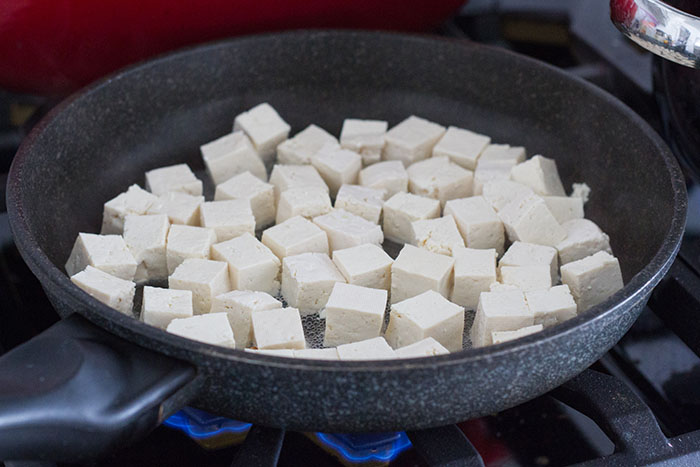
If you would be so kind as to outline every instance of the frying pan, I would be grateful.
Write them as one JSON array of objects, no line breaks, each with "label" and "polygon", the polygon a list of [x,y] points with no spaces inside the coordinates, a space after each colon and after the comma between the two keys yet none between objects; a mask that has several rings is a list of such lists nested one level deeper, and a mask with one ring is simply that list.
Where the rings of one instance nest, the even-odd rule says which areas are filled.
[{"label": "frying pan", "polygon": [[[0,458],[76,459],[89,451],[93,456],[141,436],[184,404],[260,425],[303,431],[345,432],[420,429],[460,421],[510,407],[555,388],[593,363],[620,339],[641,312],[651,292],[671,264],[678,249],[685,221],[686,191],[678,165],[660,138],[632,111],[600,89],[539,62],[504,51],[464,42],[384,33],[316,31],[259,36],[221,42],[168,55],[116,74],[69,98],[50,113],[25,140],[14,161],[8,181],[8,211],[17,246],[63,320],[0,359]],[[585,181],[593,188],[586,214],[611,236],[612,248],[620,260],[626,287],[604,302],[566,322],[517,341],[430,358],[395,361],[337,362],[288,359],[220,348],[174,336],[110,309],[71,284],[63,269],[77,232],[98,230],[103,203],[132,183],[142,183],[145,170],[184,161],[200,169],[199,145],[229,131],[234,114],[266,100],[298,131],[312,121],[338,135],[344,117],[383,118],[394,124],[411,114],[471,129],[556,159],[565,183]]]}]

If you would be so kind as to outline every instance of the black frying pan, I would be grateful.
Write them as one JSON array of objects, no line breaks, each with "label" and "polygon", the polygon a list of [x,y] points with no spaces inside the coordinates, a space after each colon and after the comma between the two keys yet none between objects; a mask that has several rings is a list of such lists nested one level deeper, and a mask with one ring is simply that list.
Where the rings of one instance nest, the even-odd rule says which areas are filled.
[{"label": "black frying pan", "polygon": [[[463,42],[374,33],[346,32],[297,32],[233,40],[184,51],[131,68],[78,93],[50,113],[26,139],[14,161],[8,185],[8,210],[17,245],[61,316],[67,319],[0,359],[0,458],[26,457],[73,458],[88,449],[94,454],[139,436],[184,404],[253,423],[302,431],[365,431],[424,428],[464,420],[521,403],[562,384],[603,355],[630,327],[676,254],[685,222],[686,194],[678,164],[654,131],[624,105],[596,87],[543,64],[508,52]],[[510,343],[431,358],[396,361],[344,362],[297,360],[227,350],[173,336],[110,309],[71,284],[63,269],[77,232],[99,229],[102,204],[132,183],[143,183],[143,171],[183,161],[201,168],[198,145],[230,131],[233,115],[265,100],[275,106],[296,131],[313,122],[336,134],[348,116],[385,119],[394,124],[411,114],[489,134],[495,141],[527,146],[529,152],[556,158],[566,185],[585,180],[593,190],[586,214],[610,234],[613,249],[620,260],[626,287],[605,302],[563,324]]]}]

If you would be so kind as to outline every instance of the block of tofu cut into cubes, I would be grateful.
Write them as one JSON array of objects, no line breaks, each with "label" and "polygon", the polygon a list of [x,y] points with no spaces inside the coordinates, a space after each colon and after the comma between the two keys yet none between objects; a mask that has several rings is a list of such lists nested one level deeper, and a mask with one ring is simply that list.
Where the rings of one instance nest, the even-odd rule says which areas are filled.
[{"label": "block of tofu cut into cubes", "polygon": [[515,147],[505,144],[489,144],[480,155],[479,162],[483,166],[487,166],[492,167],[501,166],[509,169],[518,164],[526,160],[526,151],[524,147]]},{"label": "block of tofu cut into cubes", "polygon": [[291,128],[279,115],[275,109],[267,103],[262,103],[236,116],[234,122],[233,131],[243,131],[250,139],[258,155],[265,162],[271,161],[275,156],[278,145],[287,139]]},{"label": "block of tofu cut into cubes", "polygon": [[517,330],[511,331],[498,331],[492,332],[492,344],[499,344],[505,342],[514,340],[518,338],[533,334],[542,330],[543,330],[543,326],[538,324],[539,325],[534,325],[525,327]]},{"label": "block of tofu cut into cubes", "polygon": [[274,186],[275,195],[275,199],[279,200],[280,194],[285,191],[292,188],[318,188],[328,193],[328,187],[316,169],[310,165],[284,165],[276,164],[273,168],[268,182]]},{"label": "block of tofu cut into cubes", "polygon": [[503,224],[494,210],[482,196],[473,196],[473,197],[451,200],[445,204],[444,214],[453,216],[467,247],[479,249],[486,249],[495,248],[500,255],[504,250],[505,235]]},{"label": "block of tofu cut into cubes", "polygon": [[235,343],[232,331],[225,313],[212,313],[206,314],[172,320],[167,327],[168,332],[193,340],[205,343],[235,349]]},{"label": "block of tofu cut into cubes", "polygon": [[562,265],[561,270],[562,283],[568,286],[577,304],[577,312],[582,312],[604,301],[623,287],[623,280],[618,259],[604,251],[600,251],[590,256]]},{"label": "block of tofu cut into cubes", "polygon": [[324,338],[324,347],[332,347],[364,340],[380,336],[388,297],[386,290],[370,288],[337,282],[333,287],[325,308],[326,323]]},{"label": "block of tofu cut into cubes", "polygon": [[249,172],[262,181],[267,181],[267,174],[264,163],[255,150],[247,135],[241,131],[237,131],[200,146],[200,151],[208,173],[213,181],[217,185],[226,181],[234,176],[245,172]]},{"label": "block of tofu cut into cubes", "polygon": [[249,172],[244,172],[233,177],[223,183],[216,186],[214,201],[235,200],[248,200],[256,222],[255,229],[261,229],[274,223],[276,215],[276,206],[273,185],[263,182]]},{"label": "block of tofu cut into cubes", "polygon": [[508,180],[493,180],[485,184],[483,188],[482,195],[495,211],[498,212],[509,203],[513,200],[526,197],[535,194],[533,190],[527,186],[519,183]]},{"label": "block of tofu cut into cubes", "polygon": [[262,291],[274,296],[278,294],[280,289],[280,259],[266,246],[252,235],[244,234],[239,237],[213,245],[211,249],[212,259],[228,262],[232,288],[238,290],[245,290]]},{"label": "block of tofu cut into cubes", "polygon": [[295,216],[300,216],[308,218],[312,218],[327,213],[331,211],[331,200],[327,192],[320,188],[314,186],[305,188],[292,188],[285,191],[280,194],[279,201],[277,208],[276,222],[279,224]]},{"label": "block of tofu cut into cubes", "polygon": [[168,274],[166,255],[167,236],[171,226],[166,215],[128,215],[125,220],[123,237],[127,246],[137,263],[137,268],[133,279],[137,282],[166,280]]},{"label": "block of tofu cut into cubes", "polygon": [[409,177],[409,191],[414,194],[439,200],[442,207],[448,200],[467,197],[472,195],[473,173],[452,162],[445,156],[439,156],[419,161],[409,166],[407,170]]},{"label": "block of tofu cut into cubes", "polygon": [[185,193],[177,192],[168,192],[158,197],[151,207],[148,209],[147,214],[166,214],[172,224],[199,226],[200,218],[199,214],[201,205],[205,202],[204,196],[193,196]]},{"label": "block of tofu cut into cubes", "polygon": [[337,143],[324,145],[311,159],[311,163],[325,181],[329,188],[331,196],[335,197],[338,191],[343,184],[353,184],[357,182],[359,172],[362,168],[362,159],[360,155],[353,151],[341,148]]},{"label": "block of tofu cut into cubes", "polygon": [[157,200],[156,196],[134,184],[129,187],[126,192],[121,193],[114,198],[104,203],[103,218],[101,230],[101,234],[105,235],[110,234],[122,234],[123,230],[124,219],[128,215],[143,215],[147,213],[149,209]]},{"label": "block of tofu cut into cubes", "polygon": [[545,266],[549,267],[551,278],[551,283],[554,284],[558,282],[558,271],[559,267],[557,250],[552,247],[516,241],[514,241],[499,261],[499,267],[508,266]]},{"label": "block of tofu cut into cubes", "polygon": [[383,233],[380,226],[361,217],[340,209],[334,209],[330,213],[319,216],[313,218],[313,222],[319,227],[327,233],[329,245],[331,251],[348,248],[366,243],[381,244],[384,239]]},{"label": "block of tofu cut into cubes", "polygon": [[529,308],[534,314],[534,322],[546,327],[563,322],[576,316],[577,310],[577,306],[568,286],[566,285],[559,285],[547,290],[539,290],[524,293]]},{"label": "block of tofu cut into cubes", "polygon": [[290,306],[297,308],[302,315],[307,315],[315,313],[325,306],[336,282],[345,282],[345,279],[328,256],[321,253],[303,253],[298,255],[284,257],[283,262],[281,293],[283,297]]},{"label": "block of tofu cut into cubes", "polygon": [[450,256],[455,249],[466,246],[452,215],[447,215],[439,218],[415,221],[411,224],[412,228],[413,236],[412,244],[432,252]]},{"label": "block of tofu cut into cubes", "polygon": [[171,289],[186,290],[192,291],[192,296],[194,314],[204,314],[210,312],[212,303],[215,297],[231,290],[228,267],[225,262],[194,258],[188,258],[182,262],[168,279],[168,284]]},{"label": "block of tofu cut into cubes", "polygon": [[129,281],[133,281],[138,265],[122,236],[118,235],[101,235],[86,233],[79,233],[77,237],[65,267],[69,277],[83,270],[88,266],[92,266],[116,277]]},{"label": "block of tofu cut into cubes", "polygon": [[474,195],[482,195],[484,186],[489,183],[497,181],[505,181],[510,180],[510,169],[506,166],[499,164],[488,163],[486,162],[483,163],[479,162],[474,172],[473,179],[473,188],[472,190]]},{"label": "block of tofu cut into cubes", "polygon": [[312,222],[300,216],[295,216],[285,221],[265,230],[262,235],[262,243],[268,247],[280,260],[287,256],[291,256],[307,252],[329,253],[328,239],[326,233]]},{"label": "block of tofu cut into cubes", "polygon": [[497,282],[496,258],[497,254],[496,249],[482,249],[458,248],[453,250],[454,264],[454,286],[449,300],[469,310],[475,310],[478,304],[479,295],[490,290],[491,285]]},{"label": "block of tofu cut into cubes", "polygon": [[442,255],[409,245],[405,245],[400,252],[392,266],[391,273],[391,303],[396,303],[420,294],[429,290],[435,291],[446,297],[450,297],[452,286],[454,258]]},{"label": "block of tofu cut into cubes", "polygon": [[383,208],[383,230],[385,238],[398,243],[411,243],[413,239],[412,223],[419,220],[431,219],[439,217],[441,212],[439,200],[424,197],[408,193],[397,193],[385,202]]},{"label": "block of tofu cut into cubes", "polygon": [[504,284],[514,285],[524,292],[539,290],[546,290],[552,287],[552,280],[550,267],[547,265],[530,265],[526,266],[499,266],[500,281]]},{"label": "block of tofu cut into cubes", "polygon": [[254,345],[259,349],[304,349],[306,345],[300,313],[296,308],[278,308],[269,310],[257,311],[251,315],[252,325],[254,337]]},{"label": "block of tofu cut into cubes", "polygon": [[179,265],[186,259],[192,258],[203,259],[209,259],[211,246],[216,243],[216,234],[214,230],[209,228],[198,227],[182,225],[171,225],[168,235],[166,249],[166,258],[168,273],[172,274]]},{"label": "block of tofu cut into cubes", "polygon": [[377,337],[353,343],[340,345],[336,349],[340,360],[350,361],[357,360],[379,360],[392,359],[396,358],[396,354],[383,337]]},{"label": "block of tofu cut into cubes", "polygon": [[587,219],[573,219],[561,225],[566,232],[566,237],[556,245],[561,263],[564,264],[584,258],[593,254],[599,251],[603,251],[612,254],[609,242],[609,237],[593,222]]},{"label": "block of tofu cut into cubes", "polygon": [[216,242],[222,242],[239,236],[245,233],[255,234],[255,228],[256,222],[252,212],[249,199],[239,199],[237,200],[213,201],[203,203],[200,208],[200,223],[202,227],[211,228],[216,234]]},{"label": "block of tofu cut into cubes", "polygon": [[503,222],[508,238],[512,241],[518,241],[549,246],[555,246],[566,238],[566,232],[556,220],[544,201],[540,196],[530,195],[510,202],[499,211],[498,215]]},{"label": "block of tofu cut into cubes", "polygon": [[179,164],[170,166],[162,167],[145,172],[146,188],[155,195],[162,195],[170,191],[181,192],[195,196],[201,196],[203,192],[203,185],[201,180],[197,179],[193,172],[187,164]]},{"label": "block of tofu cut into cubes", "polygon": [[582,198],[578,197],[556,196],[542,196],[545,202],[557,221],[561,224],[574,219],[580,219],[584,217],[584,203]]},{"label": "block of tofu cut into cubes", "polygon": [[255,291],[234,290],[214,297],[211,308],[211,313],[226,313],[233,332],[237,348],[244,348],[250,346],[253,342],[253,334],[251,317],[253,313],[266,310],[282,308],[281,302],[265,292]]},{"label": "block of tofu cut into cubes", "polygon": [[244,351],[256,354],[281,357],[291,358],[295,357],[295,350],[289,349],[261,349],[246,348]]},{"label": "block of tofu cut into cubes", "polygon": [[544,157],[540,155],[536,155],[531,158],[515,166],[511,170],[511,180],[527,185],[540,195],[559,196],[565,196],[565,192],[557,169],[556,162],[552,159]]},{"label": "block of tofu cut into cubes", "polygon": [[167,327],[173,319],[179,319],[193,317],[193,295],[191,290],[182,290],[161,288],[146,286],[143,290],[143,295],[140,319],[147,324],[163,329],[167,329]]},{"label": "block of tofu cut into cubes", "polygon": [[360,154],[363,160],[364,165],[369,165],[380,161],[383,148],[385,144],[385,137],[388,127],[387,121],[375,120],[345,119],[341,130],[340,139],[340,143],[342,147],[356,152]]},{"label": "block of tofu cut into cubes", "polygon": [[333,262],[344,277],[348,284],[379,289],[390,290],[391,280],[391,267],[393,263],[393,259],[380,247],[374,244],[363,244],[357,246],[345,249],[337,250],[333,251]]},{"label": "block of tofu cut into cubes", "polygon": [[440,125],[416,116],[410,116],[389,130],[385,136],[385,145],[383,151],[383,158],[386,160],[400,160],[406,167],[417,161],[425,159],[430,156],[433,148],[445,132],[445,128]]},{"label": "block of tofu cut into cubes", "polygon": [[432,337],[428,337],[412,344],[396,349],[395,352],[397,358],[417,358],[447,354],[450,352],[446,348]]},{"label": "block of tofu cut into cubes", "polygon": [[316,125],[311,124],[293,137],[281,143],[277,148],[277,163],[282,164],[296,165],[311,164],[311,157],[319,151],[325,144],[337,144],[338,140],[331,134]]},{"label": "block of tofu cut into cubes", "polygon": [[338,351],[334,348],[324,348],[320,349],[314,348],[308,348],[310,349],[293,350],[293,356],[297,358],[311,359],[316,360],[339,360]]},{"label": "block of tofu cut into cubes", "polygon": [[435,146],[432,152],[433,157],[447,156],[453,162],[466,169],[473,171],[476,167],[478,158],[481,154],[490,144],[491,138],[468,130],[450,126]]},{"label": "block of tofu cut into cubes", "polygon": [[485,292],[480,295],[479,301],[473,324],[470,330],[470,335],[473,347],[481,347],[493,344],[492,333],[496,331],[513,331],[534,324],[534,314],[528,307],[523,292],[518,290],[508,290],[496,292]]},{"label": "block of tofu cut into cubes", "polygon": [[449,351],[453,352],[461,350],[464,330],[464,308],[447,300],[440,294],[431,290],[419,295],[392,305],[390,312],[390,319],[385,336],[388,343],[396,349],[418,342],[428,337],[432,337]]},{"label": "block of tofu cut into cubes", "polygon": [[381,218],[382,209],[386,195],[386,190],[382,189],[375,189],[359,185],[343,184],[336,195],[334,208],[341,209],[361,217],[378,225]]},{"label": "block of tofu cut into cubes", "polygon": [[389,198],[395,194],[401,192],[406,192],[408,189],[408,174],[402,162],[400,161],[383,161],[371,165],[361,170],[358,177],[358,183],[363,186],[381,190],[386,190],[386,197]]},{"label": "block of tofu cut into cubes", "polygon": [[71,276],[71,281],[81,289],[104,304],[124,314],[131,315],[135,291],[135,283],[131,281],[125,280],[114,276],[92,266],[87,266],[85,269]]}]

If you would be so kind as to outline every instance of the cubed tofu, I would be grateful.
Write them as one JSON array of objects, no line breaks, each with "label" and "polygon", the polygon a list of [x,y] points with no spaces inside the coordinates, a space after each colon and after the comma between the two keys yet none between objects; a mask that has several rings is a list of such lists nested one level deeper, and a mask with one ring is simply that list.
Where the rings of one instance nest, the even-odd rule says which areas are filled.
[{"label": "cubed tofu", "polygon": [[499,269],[500,277],[500,281],[504,284],[514,285],[524,292],[528,292],[538,290],[547,290],[552,287],[552,282],[551,271],[548,265],[530,265],[528,266],[501,266]]},{"label": "cubed tofu", "polygon": [[279,201],[280,193],[292,188],[318,188],[328,193],[328,187],[316,169],[310,165],[282,165],[276,164],[273,168],[268,182],[274,186],[275,195],[275,199]]},{"label": "cubed tofu", "polygon": [[251,317],[255,346],[259,349],[304,349],[306,346],[302,323],[299,310],[292,308],[278,308],[268,310],[258,311],[252,314]]},{"label": "cubed tofu", "polygon": [[193,310],[195,314],[205,314],[210,312],[212,302],[215,297],[231,290],[228,268],[226,262],[194,258],[188,258],[182,262],[168,279],[168,284],[171,289],[186,290],[192,291]]},{"label": "cubed tofu", "polygon": [[477,309],[472,327],[469,331],[473,347],[481,347],[492,344],[492,333],[496,331],[512,331],[534,324],[534,314],[528,307],[523,292],[516,290],[495,292],[485,292],[480,295]]},{"label": "cubed tofu", "polygon": [[489,163],[482,163],[477,165],[477,167],[474,172],[473,181],[473,194],[477,196],[483,194],[483,189],[486,184],[497,181],[505,181],[510,180],[510,170],[508,167],[498,163],[497,164]]},{"label": "cubed tofu", "polygon": [[392,305],[390,312],[390,319],[385,336],[388,343],[396,349],[418,342],[428,337],[432,337],[448,350],[452,352],[461,350],[464,330],[464,308],[460,306],[450,302],[437,292],[430,290],[421,294]]},{"label": "cubed tofu", "polygon": [[243,131],[237,131],[200,146],[200,151],[208,173],[216,186],[241,173],[249,172],[263,182],[267,181],[267,173],[263,161],[257,154],[248,136]]},{"label": "cubed tofu", "polygon": [[558,282],[558,271],[559,267],[557,251],[554,247],[514,241],[499,261],[499,267],[506,266],[548,266],[550,271],[552,285]]},{"label": "cubed tofu", "polygon": [[538,194],[543,196],[547,195],[552,196],[565,196],[565,192],[557,169],[556,162],[552,159],[547,158],[540,155],[535,155],[530,159],[515,166],[511,170],[511,176],[512,180],[530,187]]},{"label": "cubed tofu", "polygon": [[447,349],[432,337],[428,337],[412,344],[396,349],[395,351],[397,358],[416,358],[448,354],[449,352]]},{"label": "cubed tofu", "polygon": [[478,249],[496,249],[499,254],[503,253],[505,237],[503,224],[494,210],[482,196],[474,196],[474,197],[451,200],[445,204],[444,215],[452,215],[463,238],[467,247]]},{"label": "cubed tofu", "polygon": [[288,256],[283,259],[283,265],[281,294],[289,305],[299,309],[302,316],[316,313],[325,306],[336,282],[345,282],[344,278],[327,255],[320,253],[303,253],[298,255]]},{"label": "cubed tofu", "polygon": [[338,144],[332,143],[324,146],[314,155],[311,158],[311,164],[313,165],[329,187],[330,195],[335,197],[338,191],[343,184],[353,184],[357,182],[359,172],[362,168],[362,159],[360,155],[350,150],[341,148]]},{"label": "cubed tofu", "polygon": [[434,219],[421,220],[412,222],[413,239],[412,244],[432,252],[451,256],[454,250],[465,246],[464,241],[452,216],[448,215]]},{"label": "cubed tofu", "polygon": [[181,225],[171,225],[168,235],[166,249],[166,261],[168,270],[168,274],[172,274],[175,270],[187,258],[210,259],[210,249],[212,245],[216,243],[216,234],[213,229]]},{"label": "cubed tofu", "polygon": [[216,186],[215,197],[215,201],[245,199],[249,200],[251,209],[255,218],[257,230],[267,227],[275,222],[276,210],[276,206],[274,192],[274,186],[261,180],[253,175],[249,172],[245,172],[235,176],[223,183]]},{"label": "cubed tofu", "polygon": [[359,185],[343,184],[336,195],[334,208],[341,209],[361,217],[378,225],[381,218],[382,209],[386,195],[386,190],[382,189],[375,189]]},{"label": "cubed tofu", "polygon": [[584,205],[588,202],[591,192],[591,188],[585,183],[572,183],[572,190],[571,197],[581,198]]},{"label": "cubed tofu", "polygon": [[352,361],[355,360],[379,360],[392,359],[396,358],[396,354],[383,337],[376,337],[362,341],[343,345],[336,348],[340,360]]},{"label": "cubed tofu", "polygon": [[389,130],[385,136],[385,145],[383,151],[383,156],[384,160],[399,160],[406,166],[430,156],[433,148],[445,132],[445,128],[442,126],[422,118],[411,116]]},{"label": "cubed tofu", "polygon": [[193,293],[189,290],[181,290],[161,288],[146,286],[143,290],[143,298],[140,318],[145,323],[165,330],[172,320],[185,318],[193,316]]},{"label": "cubed tofu", "polygon": [[201,196],[203,192],[203,185],[201,180],[198,180],[190,168],[187,164],[179,164],[150,170],[145,173],[146,187],[152,194],[159,196],[171,191],[181,192],[195,196]]},{"label": "cubed tofu", "polygon": [[253,334],[251,317],[253,313],[266,310],[282,308],[283,306],[281,302],[265,292],[253,291],[234,290],[214,297],[211,308],[211,313],[226,313],[233,332],[237,348],[244,348],[250,346],[253,342]]},{"label": "cubed tofu", "polygon": [[168,192],[158,197],[151,207],[148,209],[147,214],[166,214],[172,224],[199,226],[200,216],[199,217],[200,208],[205,200],[204,196],[194,196],[178,192]]},{"label": "cubed tofu", "polygon": [[334,285],[325,308],[326,323],[324,338],[324,346],[331,347],[368,339],[380,336],[388,297],[386,290],[370,288],[337,282]]},{"label": "cubed tofu", "polygon": [[312,222],[300,216],[295,216],[281,223],[271,227],[265,230],[262,235],[262,243],[268,247],[280,260],[287,256],[291,256],[307,252],[313,252],[329,254],[329,247],[327,234]]},{"label": "cubed tofu", "polygon": [[135,282],[158,281],[166,279],[168,275],[166,252],[167,236],[170,228],[170,224],[167,215],[129,215],[125,218],[123,239],[137,263],[137,267],[134,278]]},{"label": "cubed tofu", "polygon": [[609,237],[593,222],[587,219],[573,219],[561,225],[566,233],[566,237],[556,245],[558,251],[561,264],[566,264],[589,256],[599,251],[603,251],[612,254],[609,242]]},{"label": "cubed tofu", "polygon": [[157,200],[156,196],[134,184],[129,187],[127,191],[104,203],[103,219],[101,230],[101,234],[105,235],[110,234],[122,234],[123,230],[124,219],[128,215],[143,215],[147,213],[149,209]]},{"label": "cubed tofu", "polygon": [[582,312],[604,301],[623,287],[623,280],[618,259],[603,250],[579,260],[570,262],[561,266],[562,283],[568,286],[577,304],[577,312]]},{"label": "cubed tofu", "polygon": [[331,200],[327,192],[317,187],[312,187],[305,188],[301,187],[288,189],[280,194],[279,203],[277,209],[276,221],[278,224],[296,216],[311,218],[327,213],[331,211]]},{"label": "cubed tofu", "polygon": [[237,200],[231,200],[207,202],[203,203],[200,208],[200,223],[202,227],[211,228],[216,234],[216,242],[222,242],[239,236],[245,233],[255,234],[255,228],[256,222],[250,205],[250,201],[246,199],[239,199]]},{"label": "cubed tofu", "polygon": [[81,289],[99,301],[116,310],[127,315],[132,315],[133,302],[135,293],[135,283],[114,276],[92,266],[87,266],[85,269],[71,276],[71,281]]},{"label": "cubed tofu", "polygon": [[479,163],[483,165],[488,165],[492,166],[498,164],[504,167],[510,168],[526,160],[526,151],[524,147],[514,147],[504,144],[489,144],[482,152],[479,158]]},{"label": "cubed tofu", "polygon": [[499,344],[505,342],[514,340],[518,338],[533,334],[542,330],[543,326],[538,324],[537,325],[529,326],[517,330],[511,331],[498,331],[492,332],[492,338],[493,344]]},{"label": "cubed tofu", "polygon": [[259,349],[247,348],[243,351],[252,353],[280,357],[291,358],[295,357],[295,353],[302,350],[284,349]]},{"label": "cubed tofu", "polygon": [[482,249],[458,248],[453,250],[454,264],[454,286],[449,300],[469,310],[475,310],[478,304],[479,295],[490,290],[491,285],[497,282],[496,259],[497,253],[495,249]]},{"label": "cubed tofu", "polygon": [[341,209],[336,209],[327,214],[319,216],[313,218],[313,222],[319,227],[327,233],[329,245],[331,251],[348,248],[367,243],[371,243],[379,245],[383,242],[384,238],[381,227],[359,216],[350,213]]},{"label": "cubed tofu", "polygon": [[383,148],[385,144],[385,137],[389,124],[385,121],[375,120],[345,119],[341,130],[340,141],[341,146],[356,152],[360,154],[363,160],[364,165],[369,165],[380,161]]},{"label": "cubed tofu", "polygon": [[446,297],[450,297],[452,286],[454,259],[450,257],[430,252],[426,250],[409,245],[405,245],[392,265],[391,274],[391,303],[396,303],[418,295],[429,290],[435,291]]},{"label": "cubed tofu", "polygon": [[565,239],[567,233],[556,220],[541,197],[534,195],[530,195],[510,202],[498,212],[510,240],[549,246],[555,246]]},{"label": "cubed tofu", "polygon": [[544,196],[543,198],[545,202],[557,221],[562,224],[573,219],[580,219],[584,217],[584,207],[583,199],[578,197],[556,196]]},{"label": "cubed tofu", "polygon": [[280,269],[281,263],[278,257],[266,246],[250,234],[244,234],[239,237],[213,245],[211,249],[212,259],[228,262],[232,288],[239,290],[245,290],[262,291],[274,296],[278,295],[280,288]]},{"label": "cubed tofu", "polygon": [[534,323],[548,327],[563,322],[576,316],[577,312],[577,305],[567,285],[559,285],[547,290],[539,290],[524,293],[529,308],[534,314]]},{"label": "cubed tofu", "polygon": [[364,244],[345,249],[337,250],[333,251],[333,262],[344,277],[348,284],[353,284],[359,286],[390,290],[391,280],[391,267],[393,263],[393,259],[380,247],[374,244]]},{"label": "cubed tofu", "polygon": [[338,140],[332,135],[316,125],[312,124],[291,138],[281,143],[277,148],[277,163],[281,164],[296,165],[311,164],[311,157],[319,151],[325,144],[337,144]]},{"label": "cubed tofu", "polygon": [[498,212],[510,202],[516,199],[534,195],[534,191],[528,186],[509,180],[495,180],[486,183],[483,187],[482,195],[495,211]]},{"label": "cubed tofu", "polygon": [[79,233],[77,237],[65,267],[67,274],[72,276],[83,270],[89,265],[101,270],[116,277],[129,281],[133,281],[138,265],[121,235],[101,235],[86,233]]},{"label": "cubed tofu", "polygon": [[408,193],[397,193],[384,203],[383,212],[383,220],[384,236],[390,240],[399,243],[411,243],[413,240],[412,223],[419,220],[438,218],[441,212],[439,200],[424,197]]},{"label": "cubed tofu", "polygon": [[294,350],[294,357],[299,358],[317,360],[339,360],[338,351],[334,348],[324,348],[320,349],[314,348],[308,349]]},{"label": "cubed tofu", "polygon": [[291,128],[279,115],[275,109],[267,103],[262,103],[236,116],[234,122],[233,131],[244,131],[251,141],[259,157],[266,163],[270,162],[275,156],[278,145],[287,139]]},{"label": "cubed tofu", "polygon": [[435,146],[432,152],[433,157],[437,157],[444,156],[449,157],[451,161],[466,169],[473,171],[476,167],[478,158],[490,143],[491,138],[468,130],[450,126]]},{"label": "cubed tofu", "polygon": [[409,177],[409,191],[414,194],[439,200],[443,207],[448,200],[467,197],[472,195],[473,173],[453,163],[445,156],[440,156],[419,161],[409,166],[407,170]]},{"label": "cubed tofu", "polygon": [[232,331],[225,313],[212,313],[193,317],[172,320],[167,328],[167,332],[193,340],[209,344],[235,349],[235,344]]},{"label": "cubed tofu", "polygon": [[375,189],[386,190],[388,199],[398,192],[406,192],[408,189],[408,174],[402,162],[400,161],[384,161],[376,163],[361,170],[358,177],[358,182],[360,185]]}]

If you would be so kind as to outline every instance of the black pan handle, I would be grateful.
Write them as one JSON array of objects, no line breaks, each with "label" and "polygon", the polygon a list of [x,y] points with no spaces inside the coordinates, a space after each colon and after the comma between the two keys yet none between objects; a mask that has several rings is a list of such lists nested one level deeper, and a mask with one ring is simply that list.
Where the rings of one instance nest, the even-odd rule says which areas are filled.
[{"label": "black pan handle", "polygon": [[75,314],[0,357],[0,460],[47,460],[69,462],[93,459],[139,439],[156,427],[168,413],[176,408],[172,401],[184,405],[183,389],[195,380],[196,369],[191,365],[138,346],[105,331]]}]

